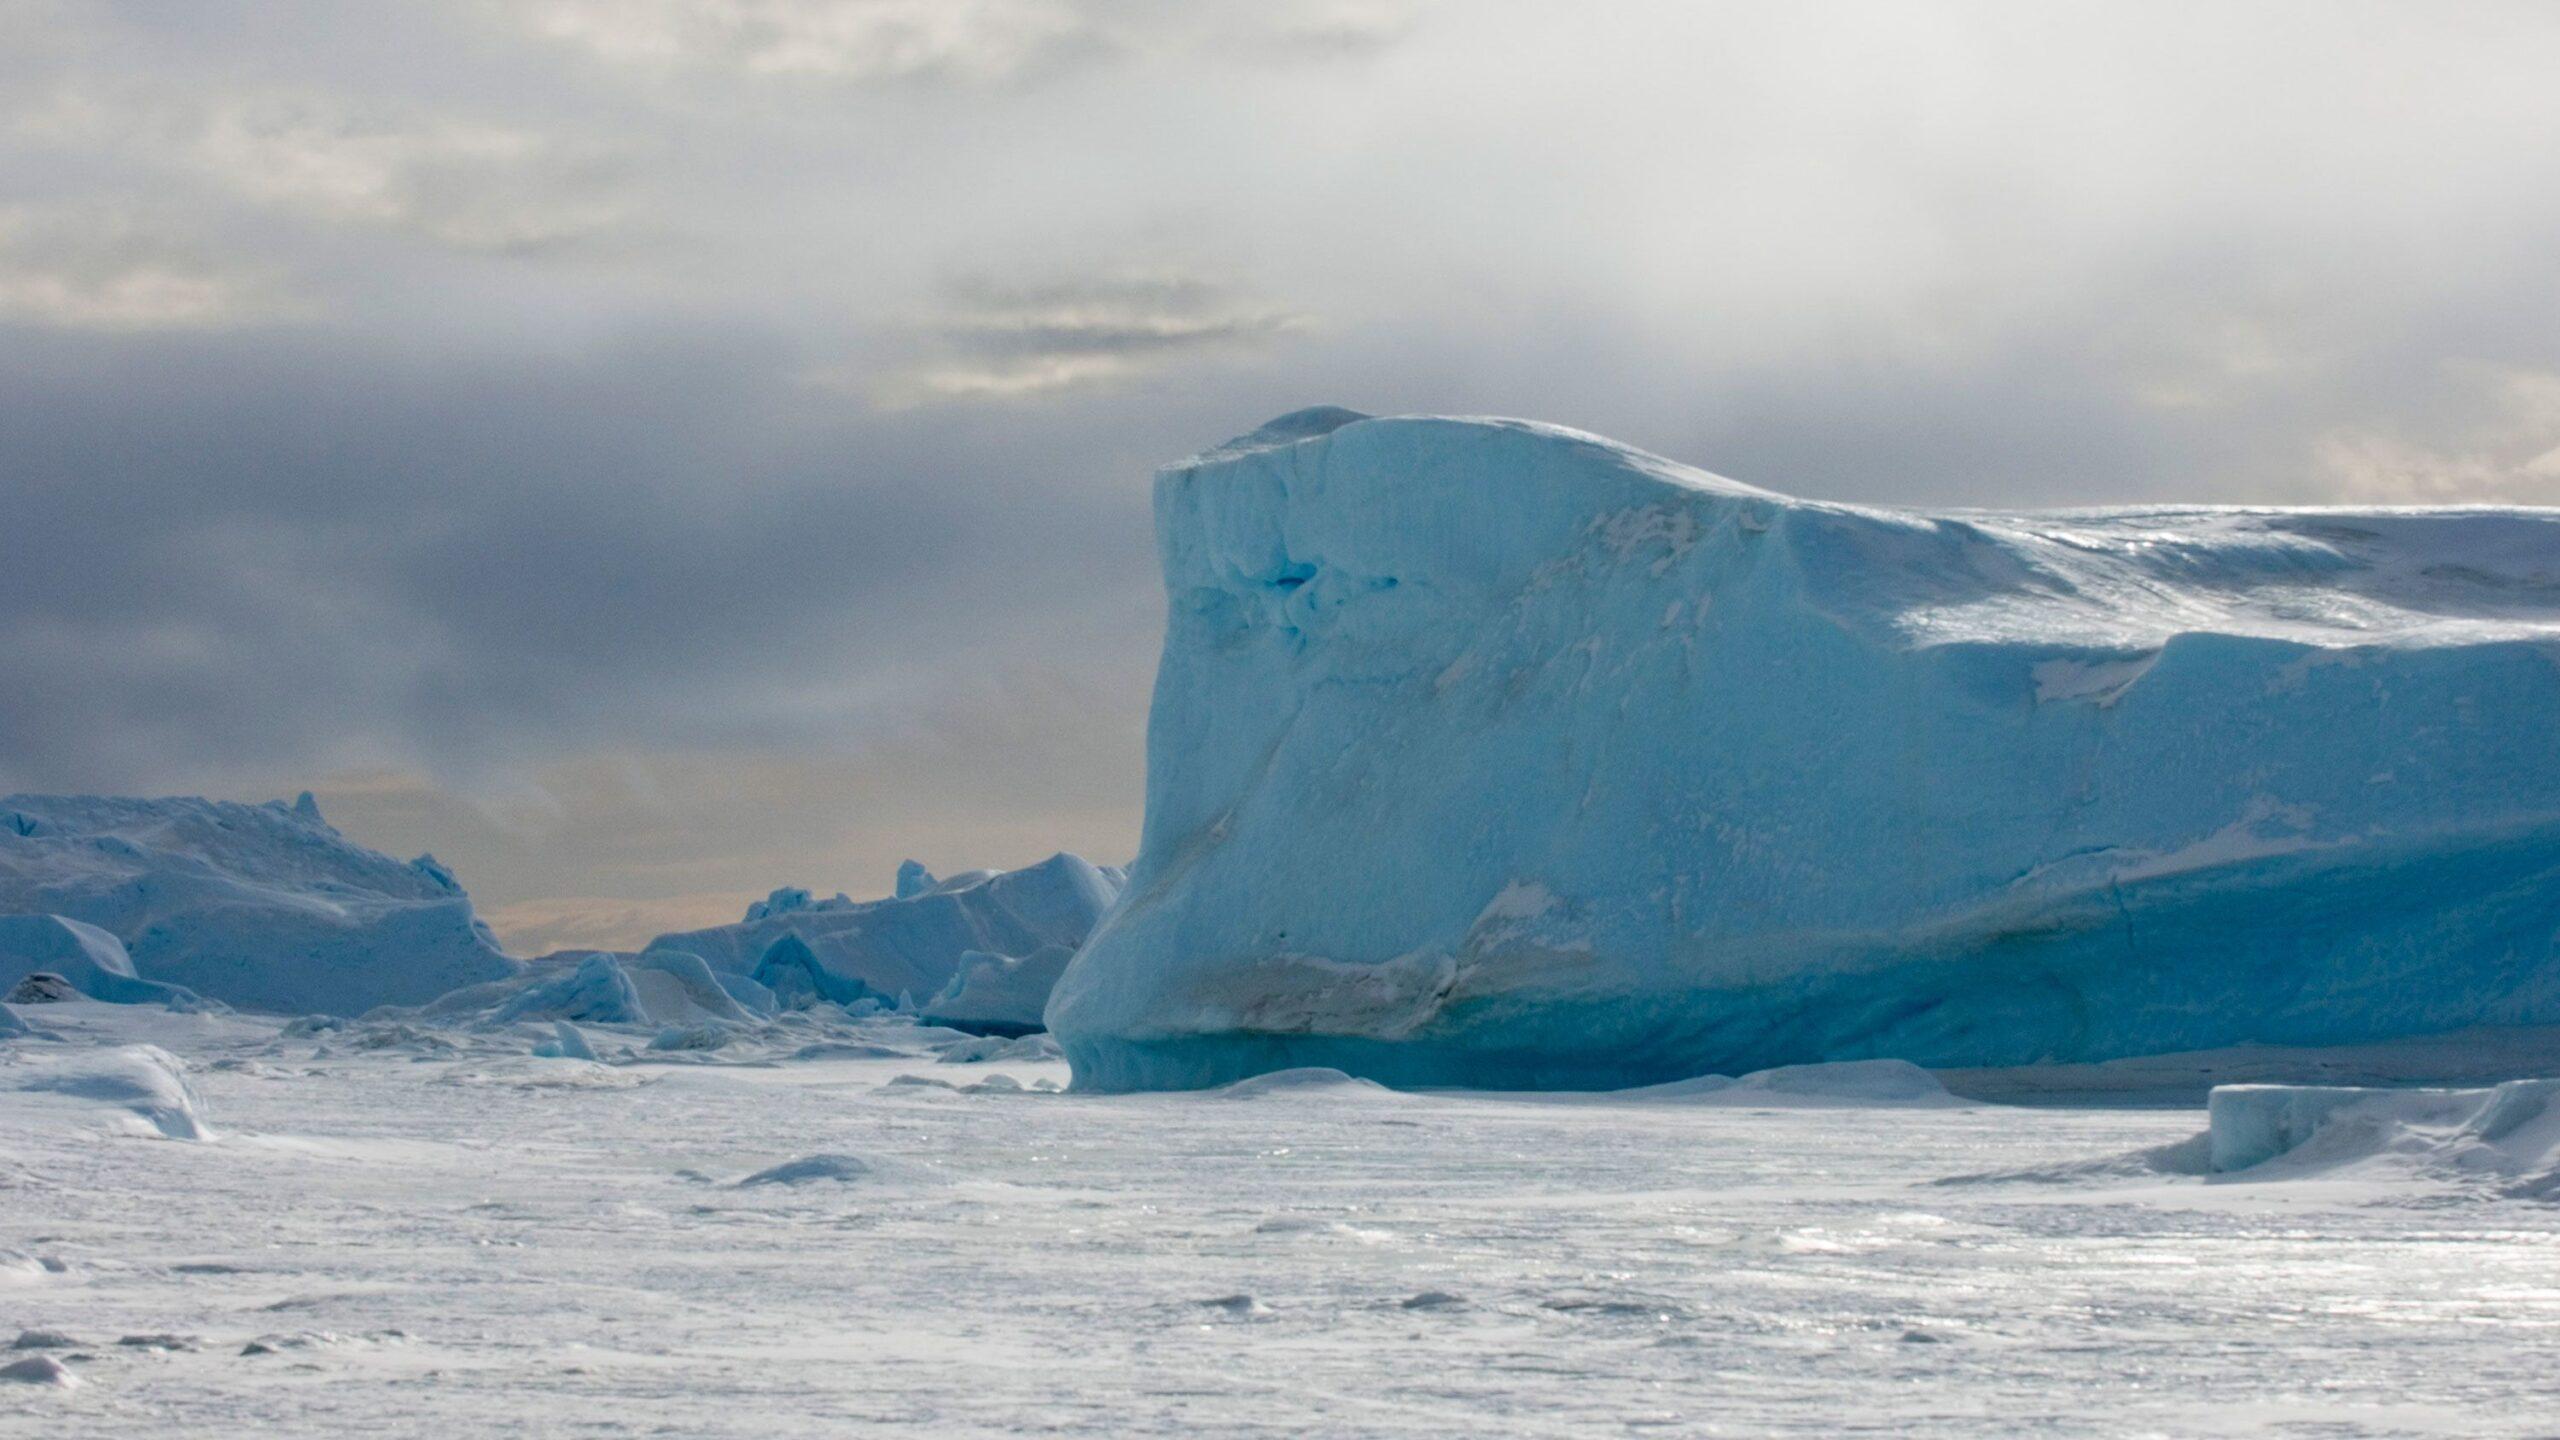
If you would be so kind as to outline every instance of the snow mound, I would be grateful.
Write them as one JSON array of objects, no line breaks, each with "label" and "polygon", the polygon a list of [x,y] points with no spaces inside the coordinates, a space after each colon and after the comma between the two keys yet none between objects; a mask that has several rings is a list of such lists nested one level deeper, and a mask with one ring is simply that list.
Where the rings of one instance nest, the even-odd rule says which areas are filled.
[{"label": "snow mound", "polygon": [[2083,1061],[2239,1044],[2332,1045],[2459,1028],[2560,1022],[2560,779],[2548,723],[2560,703],[2560,511],[2173,508],[1940,514],[1797,501],[1574,432],[1521,421],[1299,415],[1159,473],[1154,498],[1169,617],[1150,721],[1145,836],[1126,899],[1096,929],[1054,990],[1046,1015],[1086,1088],[1212,1086],[1264,1069],[1324,1065],[1402,1085],[1596,1089],[1890,1054],[1933,1068]]},{"label": "snow mound", "polygon": [[211,1141],[218,1137],[204,1119],[202,1102],[185,1076],[185,1062],[160,1047],[144,1044],[21,1057],[0,1067],[0,1091],[15,1092],[41,1104],[48,1102],[83,1122],[105,1113],[115,1130],[189,1141]]},{"label": "snow mound", "polygon": [[2214,1089],[2208,1101],[2207,1160],[2211,1173],[2254,1181],[2412,1171],[2481,1183],[2509,1197],[2560,1200],[2560,1079],[2529,1079],[2483,1089],[2380,1089],[2315,1086],[2227,1086]]},{"label": "snow mound", "polygon": [[25,975],[5,996],[7,1003],[18,1005],[46,1005],[67,1003],[86,998],[72,982],[60,974],[43,971],[35,971]]},{"label": "snow mound", "polygon": [[901,895],[860,903],[841,895],[814,901],[806,890],[784,889],[751,906],[740,923],[657,937],[646,952],[679,951],[699,956],[716,972],[751,975],[787,1007],[939,994],[971,953],[1025,958],[1052,946],[1073,951],[1120,894],[1122,872],[1063,853],[1037,865],[1006,872],[976,871],[935,881],[919,867],[900,871]]},{"label": "snow mound", "polygon": [[1768,1108],[1960,1107],[1968,1103],[1951,1094],[1929,1071],[1901,1060],[1867,1060],[1780,1067],[1735,1077],[1708,1076],[1615,1092],[1609,1098]]},{"label": "snow mound", "polygon": [[44,1385],[67,1389],[76,1388],[82,1383],[78,1377],[58,1360],[48,1355],[34,1355],[0,1366],[0,1382]]},{"label": "snow mound", "polygon": [[39,975],[58,976],[83,996],[112,1003],[161,1004],[182,1009],[200,1008],[203,1000],[185,987],[140,979],[122,941],[105,930],[57,915],[0,915],[0,986],[12,985]]},{"label": "snow mound", "polygon": [[1074,954],[1070,946],[1049,945],[1017,958],[972,951],[963,954],[949,983],[922,1007],[924,1022],[992,1037],[1023,1037],[1042,1031],[1042,1013],[1053,988]]},{"label": "snow mound", "polygon": [[821,1182],[844,1183],[866,1179],[874,1173],[873,1164],[859,1157],[842,1154],[815,1154],[785,1162],[751,1174],[736,1182],[739,1187],[777,1185],[794,1186]]},{"label": "snow mound", "polygon": [[730,1026],[714,1022],[665,1026],[644,1047],[652,1052],[704,1053],[722,1050],[737,1040],[738,1032]]},{"label": "snow mound", "polygon": [[249,805],[190,798],[155,799],[20,795],[0,799],[0,911],[60,916],[120,938],[136,975],[247,1008],[290,1013],[317,1010],[354,1014],[382,1004],[417,1004],[457,987],[512,974],[516,964],[501,953],[452,875],[427,855],[405,864],[350,843],[322,819],[307,795],[297,805]]},{"label": "snow mound", "polygon": [[1222,1098],[1241,1100],[1278,1096],[1305,1096],[1347,1098],[1381,1097],[1393,1093],[1376,1082],[1352,1076],[1340,1070],[1322,1067],[1299,1067],[1262,1073],[1221,1087],[1217,1093]]}]

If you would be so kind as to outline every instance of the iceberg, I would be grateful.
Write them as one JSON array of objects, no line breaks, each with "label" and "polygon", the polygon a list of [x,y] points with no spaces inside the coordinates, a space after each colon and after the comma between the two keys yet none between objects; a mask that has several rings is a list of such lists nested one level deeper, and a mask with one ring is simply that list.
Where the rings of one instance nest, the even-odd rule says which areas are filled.
[{"label": "iceberg", "polygon": [[751,976],[787,1007],[804,1007],[816,999],[846,1004],[905,995],[932,996],[944,991],[972,952],[1017,959],[1053,946],[1073,951],[1119,895],[1124,872],[1063,853],[1037,864],[1012,871],[973,871],[937,880],[912,860],[898,870],[896,896],[873,901],[813,900],[806,889],[784,888],[750,906],[740,923],[658,936],[642,954],[676,951],[699,957],[715,972]]},{"label": "iceberg", "polygon": [[2342,1044],[2560,1016],[2560,510],[2487,507],[2389,510],[2170,507],[1939,513],[1804,501],[1711,475],[1589,435],[1517,420],[1362,416],[1306,411],[1159,472],[1154,501],[1169,618],[1149,725],[1145,836],[1125,894],[1060,978],[1045,1014],[1085,1088],[1202,1087],[1285,1067],[1327,1067],[1396,1084],[1608,1089],[1819,1062],[1897,1058],[1933,1067],[2075,1062],[2240,1044]]},{"label": "iceberg", "polygon": [[520,968],[503,954],[450,873],[428,855],[406,864],[349,842],[326,822],[307,792],[294,804],[251,805],[191,798],[145,799],[21,794],[0,799],[0,913],[51,914],[117,937],[139,979],[185,988],[241,1008],[288,1013],[321,1011],[353,1015],[378,1005],[418,1004],[461,986],[503,978]]}]

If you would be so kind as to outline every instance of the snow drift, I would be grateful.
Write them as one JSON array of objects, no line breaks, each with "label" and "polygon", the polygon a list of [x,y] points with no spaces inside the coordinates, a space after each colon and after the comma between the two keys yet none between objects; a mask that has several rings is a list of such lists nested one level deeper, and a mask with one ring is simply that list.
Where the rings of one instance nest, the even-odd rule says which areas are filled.
[{"label": "snow drift", "polygon": [[1170,618],[1150,723],[1145,841],[1125,896],[1059,981],[1046,1015],[1087,1087],[1200,1086],[1283,1066],[1327,1066],[1400,1083],[1608,1088],[1823,1060],[1898,1057],[1941,1067],[2084,1060],[2243,1043],[2336,1044],[2474,1025],[2560,1022],[2560,511],[2170,508],[1934,514],[1796,501],[1567,430],[1513,421],[1363,417],[1307,411],[1159,473],[1155,506]]},{"label": "snow drift", "polygon": [[164,1004],[180,1009],[202,1005],[201,998],[183,987],[138,978],[132,962],[121,941],[104,930],[56,915],[0,915],[0,994],[31,975],[48,974],[62,977],[74,990],[91,998],[114,1003]]},{"label": "snow drift", "polygon": [[2512,1198],[2560,1199],[2560,1079],[2528,1079],[2484,1089],[2396,1089],[2306,1086],[2230,1086],[2215,1088],[2208,1102],[2207,1161],[2212,1172],[2255,1180],[2385,1174],[2408,1170],[2483,1183]]},{"label": "snow drift", "polygon": [[[751,975],[788,1003],[933,997],[950,984],[971,952],[1010,959],[1028,957],[1052,946],[1073,951],[1117,897],[1124,876],[1116,868],[1095,866],[1072,854],[1061,854],[1039,864],[1012,871],[975,871],[938,881],[911,862],[900,870],[896,897],[859,903],[843,895],[816,902],[805,889],[783,889],[750,907],[741,923],[657,937],[646,952],[677,951],[699,956],[716,971]],[[1038,1000],[1027,1011],[1037,1023]]]},{"label": "snow drift", "polygon": [[416,1004],[456,987],[503,977],[516,971],[475,916],[464,890],[430,855],[405,864],[353,844],[325,822],[307,794],[295,805],[248,805],[191,798],[145,799],[19,795],[0,799],[0,911],[60,915],[118,937],[140,979],[177,985],[244,1008],[353,1014],[380,1004]]},{"label": "snow drift", "polygon": [[210,1141],[217,1137],[205,1122],[202,1102],[185,1076],[186,1062],[156,1045],[140,1044],[15,1056],[0,1064],[0,1091],[15,1091],[74,1123],[93,1127],[101,1120],[110,1131],[192,1141]]}]

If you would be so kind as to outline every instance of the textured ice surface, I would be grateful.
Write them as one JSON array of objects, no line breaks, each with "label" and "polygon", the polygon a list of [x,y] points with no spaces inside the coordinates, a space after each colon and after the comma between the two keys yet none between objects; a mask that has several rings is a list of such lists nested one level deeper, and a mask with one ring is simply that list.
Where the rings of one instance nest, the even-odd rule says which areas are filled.
[{"label": "textured ice surface", "polygon": [[233,1005],[274,1011],[356,1013],[380,1004],[416,1004],[458,987],[514,972],[451,875],[427,855],[405,864],[350,843],[324,821],[307,794],[294,807],[208,801],[19,795],[0,799],[0,912],[52,913],[82,922],[119,937],[141,979],[178,985]]},{"label": "textured ice surface", "polygon": [[[2195,1135],[2204,1110],[1697,1106],[1630,1097],[1396,1093],[1331,1077],[1219,1094],[1042,1094],[1063,1063],[944,1068],[867,1052],[796,1062],[747,1049],[602,1064],[525,1058],[517,1037],[447,1030],[452,1049],[356,1048],[338,1030],[291,1035],[269,1018],[75,1003],[63,1052],[154,1042],[186,1058],[224,1136],[212,1146],[114,1138],[37,1118],[46,1097],[0,1088],[0,1339],[28,1329],[65,1333],[83,1389],[12,1388],[0,1411],[7,1438],[665,1435],[693,1437],[1158,1437],[2009,1436],[2524,1437],[2548,1434],[2560,1208],[2407,1171],[2360,1177],[2136,1176],[2119,1183],[1937,1184],[1960,1171],[2051,1168]],[[870,1020],[840,1032],[920,1053],[939,1041],[911,1021]],[[1018,1080],[1009,1091],[890,1084],[917,1069]],[[180,1337],[171,1348],[117,1345],[116,1336]],[[735,1183],[780,1168],[811,1183]]]},{"label": "textured ice surface", "polygon": [[1012,871],[973,871],[938,881],[911,862],[898,872],[899,895],[875,901],[812,900],[807,890],[785,889],[750,907],[741,923],[657,937],[647,951],[684,951],[703,958],[714,970],[754,975],[786,1005],[814,998],[845,1003],[868,996],[922,1000],[944,990],[970,952],[1022,958],[1049,946],[1077,947],[1119,893],[1123,873],[1062,853],[1036,865]]},{"label": "textured ice surface", "polygon": [[1338,411],[1296,416],[1159,474],[1155,508],[1170,614],[1150,725],[1146,835],[1127,895],[1062,978],[1047,1015],[1086,1086],[1208,1085],[1267,1068],[1321,1064],[1398,1083],[1610,1087],[1821,1060],[1900,1057],[1940,1066],[2068,1062],[2251,1042],[2328,1043],[2560,1017],[2560,511],[2298,511],[2203,508],[1932,514],[1796,501],[1572,432],[1513,421],[1360,418]]}]

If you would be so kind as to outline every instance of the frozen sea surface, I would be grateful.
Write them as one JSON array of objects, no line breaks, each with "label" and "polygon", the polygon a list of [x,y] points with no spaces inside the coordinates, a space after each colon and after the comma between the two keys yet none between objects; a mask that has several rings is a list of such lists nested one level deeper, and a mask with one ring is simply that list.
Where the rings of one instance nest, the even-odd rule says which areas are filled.
[{"label": "frozen sea surface", "polygon": [[[0,1384],[0,1435],[1168,1435],[2550,1435],[2560,1326],[2560,1210],[2390,1175],[2261,1185],[2109,1171],[2086,1163],[2194,1136],[2201,1108],[1692,1103],[1679,1090],[1622,1098],[1402,1094],[1320,1079],[1227,1092],[1095,1097],[1034,1089],[1066,1077],[1054,1060],[936,1064],[932,1030],[879,1027],[787,1063],[535,1060],[518,1035],[340,1030],[281,1037],[273,1021],[71,1004],[35,1016],[62,1041],[8,1041],[0,1059],[98,1044],[155,1045],[179,1059],[217,1138],[177,1141],[0,1094],[0,1347],[22,1332],[77,1382]],[[598,1052],[618,1060],[634,1038],[591,1031]]]}]

